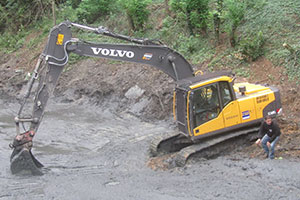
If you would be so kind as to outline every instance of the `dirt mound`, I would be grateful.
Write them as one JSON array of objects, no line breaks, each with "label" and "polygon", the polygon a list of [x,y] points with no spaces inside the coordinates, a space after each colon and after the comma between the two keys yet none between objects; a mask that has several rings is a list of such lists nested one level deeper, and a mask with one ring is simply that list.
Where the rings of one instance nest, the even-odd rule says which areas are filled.
[{"label": "dirt mound", "polygon": [[165,74],[152,67],[122,62],[114,62],[103,59],[86,59],[68,68],[68,70],[64,72],[58,84],[55,96],[62,97],[62,101],[87,101],[94,104],[101,105],[108,103],[113,103],[116,111],[126,111],[138,116],[149,119],[164,119],[171,114],[174,83],[172,79]]},{"label": "dirt mound", "polygon": [[[254,62],[250,66],[252,76],[249,78],[249,82],[272,85],[273,85],[280,89],[283,112],[282,114],[278,119],[279,124],[282,130],[282,134],[278,143],[278,150],[276,156],[286,158],[300,158],[300,150],[299,146],[300,138],[299,132],[300,118],[300,93],[296,92],[299,90],[299,86],[289,80],[285,72],[283,67],[275,66],[267,59],[263,57]],[[254,144],[244,150],[242,153],[247,154],[251,157],[264,157],[262,149]]]}]

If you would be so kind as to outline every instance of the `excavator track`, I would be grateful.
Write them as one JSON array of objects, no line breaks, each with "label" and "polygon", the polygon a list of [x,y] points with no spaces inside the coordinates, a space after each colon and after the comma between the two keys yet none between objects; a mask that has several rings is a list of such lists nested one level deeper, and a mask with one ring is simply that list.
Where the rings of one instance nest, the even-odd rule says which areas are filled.
[{"label": "excavator track", "polygon": [[[174,165],[178,167],[183,167],[191,156],[206,150],[211,147],[213,147],[223,142],[236,138],[240,136],[246,135],[257,132],[259,129],[259,127],[254,127],[250,128],[227,133],[216,137],[212,137],[197,141],[195,143],[189,142],[191,143],[184,142],[184,144],[179,145],[180,141],[183,141],[183,137],[180,137],[180,134],[175,133],[166,135],[163,138],[162,136],[155,138],[151,144],[150,149],[151,155],[155,157],[156,156],[160,156],[167,153],[172,153],[176,154],[172,156]],[[177,149],[173,147],[174,145],[179,147]]]},{"label": "excavator track", "polygon": [[184,136],[177,132],[173,132],[158,136],[156,137],[151,141],[150,146],[150,154],[153,158],[154,157],[167,153],[175,152],[189,145],[193,144],[193,142]]}]

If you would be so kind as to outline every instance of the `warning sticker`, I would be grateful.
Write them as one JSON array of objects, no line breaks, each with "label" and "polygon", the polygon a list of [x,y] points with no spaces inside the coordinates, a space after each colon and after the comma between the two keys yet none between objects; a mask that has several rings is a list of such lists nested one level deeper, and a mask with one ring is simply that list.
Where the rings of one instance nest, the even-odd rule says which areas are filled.
[{"label": "warning sticker", "polygon": [[250,112],[248,109],[247,111],[243,111],[242,114],[242,119],[245,120],[250,118]]},{"label": "warning sticker", "polygon": [[150,60],[152,58],[153,54],[149,53],[145,53],[142,59],[146,60]]},{"label": "warning sticker", "polygon": [[57,39],[57,40],[56,44],[59,45],[63,45],[64,35],[62,34],[58,34]]}]

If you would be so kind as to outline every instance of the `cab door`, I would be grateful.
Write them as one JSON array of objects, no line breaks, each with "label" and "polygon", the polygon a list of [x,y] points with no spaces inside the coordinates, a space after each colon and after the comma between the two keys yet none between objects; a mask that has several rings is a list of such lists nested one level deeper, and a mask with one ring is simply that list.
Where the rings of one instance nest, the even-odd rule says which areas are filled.
[{"label": "cab door", "polygon": [[224,123],[223,116],[221,113],[220,95],[219,90],[218,83],[214,83],[207,85],[203,86],[192,91],[190,99],[191,102],[189,103],[190,107],[190,125],[194,136],[198,136],[224,128]]},{"label": "cab door", "polygon": [[240,118],[239,116],[240,114],[238,101],[233,98],[232,90],[230,90],[230,86],[228,82],[224,81],[220,81],[222,82],[219,82],[220,95],[221,101],[222,113],[224,120],[224,126],[227,127],[228,127],[239,124],[240,122]]}]

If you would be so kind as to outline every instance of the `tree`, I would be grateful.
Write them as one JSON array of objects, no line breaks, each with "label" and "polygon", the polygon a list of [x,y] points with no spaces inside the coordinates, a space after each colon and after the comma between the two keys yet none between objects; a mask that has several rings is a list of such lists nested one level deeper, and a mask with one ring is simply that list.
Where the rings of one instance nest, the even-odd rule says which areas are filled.
[{"label": "tree", "polygon": [[169,8],[169,0],[164,0],[165,8],[167,15],[169,15],[170,17],[171,13],[171,12]]},{"label": "tree", "polygon": [[120,0],[120,2],[123,6],[126,12],[127,17],[131,30],[135,31],[139,31],[144,29],[144,26],[147,21],[150,14],[150,12],[147,8],[147,7],[151,1],[149,0]]},{"label": "tree", "polygon": [[38,20],[43,16],[50,13],[51,11],[51,1],[53,0],[46,0],[42,1],[38,0],[5,0],[0,2],[0,28],[1,30],[8,29],[12,31],[16,31],[20,29],[21,27],[25,27],[29,25],[33,22]]},{"label": "tree", "polygon": [[207,29],[207,21],[209,14],[209,5],[208,7],[209,0],[171,0],[171,2],[170,2],[172,10],[176,12],[178,16],[183,14],[183,15],[188,27],[189,31],[191,35],[194,35],[194,31],[201,31],[202,33],[206,33]]},{"label": "tree", "polygon": [[[92,23],[100,17],[105,16],[109,14],[111,10],[111,7],[114,3],[114,1],[108,0],[82,0],[79,5],[77,9],[76,8],[78,19],[81,21],[85,21],[88,23]],[[76,3],[74,0],[74,5],[75,7]]]},{"label": "tree", "polygon": [[230,35],[230,43],[232,47],[235,47],[236,43],[236,37],[235,33],[238,27],[241,23],[244,17],[244,12],[245,14],[246,7],[245,3],[241,0],[225,0],[225,6],[227,11],[225,15],[225,19],[227,22],[229,26],[228,31]]},{"label": "tree", "polygon": [[216,45],[219,45],[220,44],[220,40],[219,38],[220,34],[221,22],[221,18],[223,7],[223,1],[225,0],[217,0],[217,6],[216,10],[213,13],[214,29],[216,41]]}]

